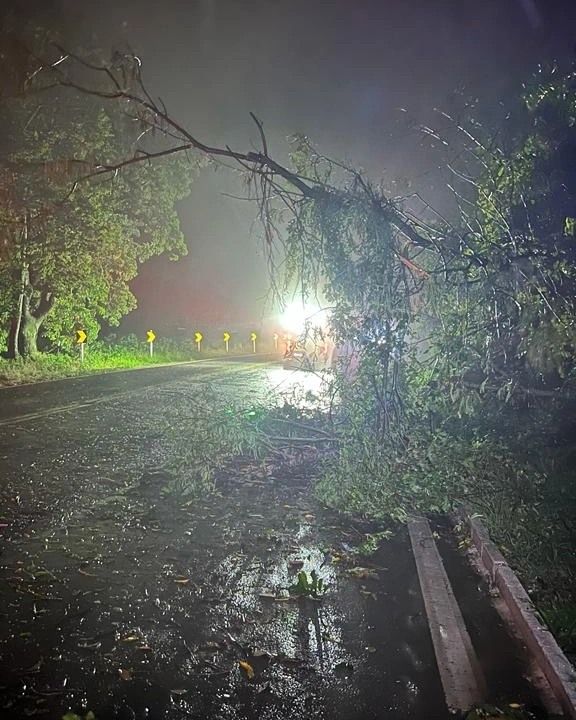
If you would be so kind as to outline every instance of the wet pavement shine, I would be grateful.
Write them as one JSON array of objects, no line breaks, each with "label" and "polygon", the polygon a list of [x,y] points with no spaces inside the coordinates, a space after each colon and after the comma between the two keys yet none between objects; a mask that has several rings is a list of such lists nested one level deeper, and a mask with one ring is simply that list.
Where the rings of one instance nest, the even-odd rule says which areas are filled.
[{"label": "wet pavement shine", "polygon": [[[140,374],[136,391],[130,394],[130,374],[124,372],[122,396],[106,395],[105,380],[97,380],[99,402],[0,427],[0,534],[0,718],[42,717],[59,720],[69,709],[82,715],[91,710],[98,720],[178,720],[182,718],[213,720],[294,720],[448,719],[407,532],[401,528],[368,559],[351,552],[371,529],[361,523],[348,521],[318,506],[310,492],[311,469],[304,464],[286,468],[247,460],[222,468],[217,475],[216,492],[197,501],[164,492],[167,470],[185,442],[186,421],[204,391],[248,404],[294,374],[274,368],[241,364],[223,367],[215,363],[198,372],[166,369],[148,385]],[[321,600],[289,595],[300,571],[316,571],[328,588]],[[65,382],[43,391],[42,407],[67,405]],[[519,653],[500,627],[500,657]],[[80,382],[84,399],[90,397],[89,379]],[[26,401],[25,413],[36,412],[33,398]],[[12,418],[17,418],[17,401],[12,402]],[[525,690],[520,682],[515,699]],[[466,562],[453,556],[450,563]]]}]

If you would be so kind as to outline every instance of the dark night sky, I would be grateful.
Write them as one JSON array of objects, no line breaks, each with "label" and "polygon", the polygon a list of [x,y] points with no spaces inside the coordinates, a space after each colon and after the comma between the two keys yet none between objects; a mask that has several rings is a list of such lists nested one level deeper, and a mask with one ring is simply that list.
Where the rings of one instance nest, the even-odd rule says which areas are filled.
[{"label": "dark night sky", "polygon": [[[324,153],[349,160],[376,178],[384,177],[390,187],[404,188],[408,177],[433,200],[440,181],[433,171],[441,158],[423,147],[422,138],[408,129],[406,117],[437,127],[439,119],[432,108],[454,109],[458,90],[480,98],[486,107],[497,107],[542,60],[571,58],[576,40],[576,0],[188,0],[52,0],[52,6],[78,40],[93,33],[110,45],[128,43],[142,57],[146,77],[153,92],[161,96],[173,115],[205,141],[245,150],[258,141],[248,114],[252,110],[263,120],[275,155],[282,157],[286,150],[285,138],[296,131],[306,133]],[[234,180],[208,170],[194,185],[191,198],[182,204],[181,216],[191,253],[177,265],[159,260],[151,262],[135,285],[141,308],[128,319],[127,325],[162,327],[165,321],[188,326],[209,321],[220,324],[257,320],[265,311],[262,299],[268,284],[259,246],[257,227],[251,232],[255,208],[223,196],[222,192],[239,192]]]}]

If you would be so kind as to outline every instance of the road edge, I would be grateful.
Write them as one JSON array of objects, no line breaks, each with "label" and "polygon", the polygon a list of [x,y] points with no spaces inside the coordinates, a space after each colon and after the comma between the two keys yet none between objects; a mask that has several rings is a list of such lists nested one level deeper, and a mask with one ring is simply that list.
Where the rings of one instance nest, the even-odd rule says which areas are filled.
[{"label": "road edge", "polygon": [[20,383],[6,384],[0,383],[0,391],[23,387],[28,387],[41,384],[61,382],[124,372],[131,372],[176,366],[189,365],[214,361],[222,361],[233,362],[237,360],[252,359],[256,358],[260,361],[267,362],[272,362],[279,358],[275,353],[259,353],[255,354],[227,355],[209,357],[197,358],[186,360],[161,363],[150,363],[137,366],[98,369],[91,372],[80,373],[72,375],[66,375],[59,377],[32,380]]},{"label": "road edge", "polygon": [[499,549],[491,539],[487,529],[479,518],[461,510],[456,517],[468,527],[472,544],[477,552],[480,565],[488,576],[492,585],[498,590],[511,616],[522,639],[543,673],[567,718],[576,720],[576,672],[551,633],[539,620],[534,606],[527,592]]}]

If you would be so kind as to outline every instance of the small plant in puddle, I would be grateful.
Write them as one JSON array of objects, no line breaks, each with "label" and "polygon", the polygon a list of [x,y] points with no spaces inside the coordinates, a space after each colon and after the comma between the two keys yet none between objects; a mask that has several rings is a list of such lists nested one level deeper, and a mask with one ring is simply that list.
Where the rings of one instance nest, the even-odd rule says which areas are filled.
[{"label": "small plant in puddle", "polygon": [[306,571],[301,570],[298,574],[296,583],[289,588],[290,593],[302,597],[307,597],[316,600],[320,600],[324,595],[327,589],[325,582],[318,574],[316,570],[312,570],[309,575]]},{"label": "small plant in puddle", "polygon": [[385,530],[380,532],[366,534],[363,542],[355,549],[355,553],[364,556],[370,556],[376,553],[380,544],[384,540],[388,540],[394,533],[390,530]]}]

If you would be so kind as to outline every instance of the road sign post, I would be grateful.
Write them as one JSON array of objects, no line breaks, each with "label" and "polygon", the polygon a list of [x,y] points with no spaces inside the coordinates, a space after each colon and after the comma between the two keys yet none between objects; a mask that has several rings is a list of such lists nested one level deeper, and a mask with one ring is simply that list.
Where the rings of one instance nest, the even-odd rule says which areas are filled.
[{"label": "road sign post", "polygon": [[154,332],[152,330],[148,330],[147,333],[147,341],[149,345],[149,351],[150,357],[153,357],[153,351],[154,341],[156,337]]},{"label": "road sign post", "polygon": [[250,336],[251,342],[252,340],[253,352],[256,353],[256,344],[257,334],[254,332],[252,332]]},{"label": "road sign post", "polygon": [[227,332],[227,331],[223,333],[223,337],[225,345],[225,349],[228,354],[229,350],[229,341],[231,336],[229,332]]},{"label": "road sign post", "polygon": [[195,344],[196,342],[198,352],[201,352],[201,344],[203,337],[202,333],[198,331],[196,331],[194,336]]},{"label": "road sign post", "polygon": [[278,343],[279,337],[278,333],[274,333],[273,337],[274,343],[274,347],[276,352],[278,349]]},{"label": "road sign post", "polygon": [[76,330],[76,342],[80,347],[80,361],[83,362],[84,360],[84,347],[87,337],[87,333],[82,329]]}]

